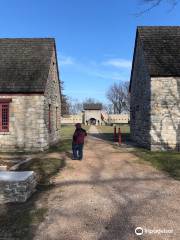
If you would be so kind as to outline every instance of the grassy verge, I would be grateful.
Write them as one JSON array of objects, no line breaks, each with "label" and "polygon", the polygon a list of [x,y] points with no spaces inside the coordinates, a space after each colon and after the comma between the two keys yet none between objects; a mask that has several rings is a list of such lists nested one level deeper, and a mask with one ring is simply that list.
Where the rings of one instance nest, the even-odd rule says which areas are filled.
[{"label": "grassy verge", "polygon": [[[55,151],[62,152],[67,152],[71,151],[72,145],[72,137],[75,130],[75,129],[74,125],[62,125],[61,128],[61,139],[60,143],[56,146],[51,147],[49,150],[51,152]],[[82,129],[83,127],[87,132],[89,128],[89,126],[82,125]]]},{"label": "grassy verge", "polygon": [[33,195],[27,202],[23,203],[11,203],[3,205],[0,205],[0,238],[7,239],[33,239],[34,233],[38,225],[43,221],[48,210],[47,205],[47,200],[49,193],[53,186],[50,182],[50,178],[56,174],[60,169],[64,167],[65,163],[63,159],[49,158],[37,158],[29,162],[22,165],[19,170],[24,171],[32,170],[36,172],[38,176],[38,180],[37,191]]},{"label": "grassy verge", "polygon": [[[156,168],[167,173],[173,178],[177,180],[180,180],[180,153],[174,152],[152,152],[148,150],[136,147],[137,148],[134,147],[135,150],[133,152],[135,155],[139,157],[138,163],[149,163]],[[103,138],[107,140],[112,141],[114,140],[113,133],[114,131],[114,127],[110,126],[99,126],[97,127],[102,134],[102,138]],[[121,128],[122,137],[122,141],[125,142],[130,139],[130,133],[129,126],[127,125],[116,126]]]},{"label": "grassy verge", "polygon": [[151,164],[156,168],[169,174],[169,176],[170,176],[177,180],[180,180],[180,153],[174,152],[152,152],[148,150],[136,149],[138,150],[133,153],[140,158],[139,162],[147,162]]},{"label": "grassy verge", "polygon": [[56,174],[59,170],[65,166],[65,162],[64,159],[54,158],[48,158],[46,155],[50,152],[63,152],[71,150],[71,140],[74,129],[74,126],[66,126],[62,128],[62,134],[63,136],[60,143],[55,147],[50,148],[50,150],[43,154],[43,158],[36,158],[29,162],[22,165],[19,170],[24,171],[32,170],[36,172],[38,176],[38,181],[37,190],[27,202],[23,203],[12,203],[0,205],[0,238],[7,239],[33,239],[34,233],[38,225],[43,221],[46,214],[48,210],[46,201],[51,190],[53,186],[50,182],[50,178]]},{"label": "grassy verge", "polygon": [[52,153],[56,153],[67,152],[71,150],[72,135],[73,135],[75,129],[74,126],[63,125],[61,131],[61,139],[60,143],[56,146],[51,147],[48,151],[43,153],[41,157],[36,158],[31,161],[24,164],[20,167],[19,171],[35,171],[38,176],[38,181],[37,190],[27,202],[23,203],[12,203],[0,205],[0,239],[33,239],[36,230],[38,226],[44,219],[48,210],[47,204],[47,200],[51,190],[54,186],[50,183],[50,179],[61,169],[65,166],[65,160],[62,158],[49,158],[46,154]]},{"label": "grassy verge", "polygon": [[38,177],[38,184],[41,185],[41,184],[45,185],[47,184],[48,186],[50,182],[50,178],[56,174],[59,170],[65,166],[65,162],[64,159],[52,158],[36,158],[31,161],[24,164],[20,166],[19,171],[25,171],[23,170],[30,171],[35,171]]},{"label": "grassy verge", "polygon": [[[112,126],[97,126],[97,130],[98,129],[101,134],[102,132],[102,138],[109,141],[114,141],[114,127]],[[118,128],[120,127],[122,137],[122,141],[128,141],[130,138],[130,132],[129,125],[127,124],[120,124],[122,125],[117,125],[116,127],[116,131],[118,134]]]}]

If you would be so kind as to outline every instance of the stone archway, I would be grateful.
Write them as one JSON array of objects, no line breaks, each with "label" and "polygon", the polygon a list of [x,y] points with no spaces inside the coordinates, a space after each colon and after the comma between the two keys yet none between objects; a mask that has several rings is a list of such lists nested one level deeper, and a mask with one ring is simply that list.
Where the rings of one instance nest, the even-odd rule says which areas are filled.
[{"label": "stone archway", "polygon": [[96,125],[97,120],[94,118],[90,118],[89,121],[90,125]]}]

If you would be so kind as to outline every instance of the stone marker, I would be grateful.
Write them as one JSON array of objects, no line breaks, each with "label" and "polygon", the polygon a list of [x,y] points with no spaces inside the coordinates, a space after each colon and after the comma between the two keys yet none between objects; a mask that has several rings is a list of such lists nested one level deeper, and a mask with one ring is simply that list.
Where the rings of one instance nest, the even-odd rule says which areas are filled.
[{"label": "stone marker", "polygon": [[0,165],[0,171],[6,171],[7,169],[7,165]]},{"label": "stone marker", "polygon": [[14,172],[12,171],[1,171],[0,174],[0,203],[15,202],[25,202],[31,195],[35,190],[37,182],[36,175],[33,171]]}]

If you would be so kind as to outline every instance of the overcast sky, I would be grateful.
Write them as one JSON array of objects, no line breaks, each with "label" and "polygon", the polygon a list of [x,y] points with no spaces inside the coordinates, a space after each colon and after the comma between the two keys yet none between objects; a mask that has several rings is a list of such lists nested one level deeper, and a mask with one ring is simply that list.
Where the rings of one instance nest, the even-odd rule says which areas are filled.
[{"label": "overcast sky", "polygon": [[0,25],[0,30],[1,37],[55,37],[56,41],[60,72],[60,77],[65,83],[65,92],[68,96],[82,100],[87,97],[92,97],[104,102],[106,101],[105,93],[110,85],[114,82],[129,80],[134,46],[136,27],[139,25],[180,25],[180,2],[172,11],[168,0],[167,1],[151,11],[138,17],[134,15],[149,6],[142,5],[140,0],[30,0],[1,0]]}]

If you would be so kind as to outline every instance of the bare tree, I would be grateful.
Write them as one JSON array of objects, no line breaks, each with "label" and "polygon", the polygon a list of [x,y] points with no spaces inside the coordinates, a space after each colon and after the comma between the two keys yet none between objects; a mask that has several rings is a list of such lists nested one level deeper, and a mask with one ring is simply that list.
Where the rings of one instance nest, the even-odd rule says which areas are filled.
[{"label": "bare tree", "polygon": [[114,114],[120,114],[124,111],[128,112],[130,108],[129,105],[128,87],[129,83],[127,82],[118,82],[120,83],[115,83],[111,86],[110,87],[106,94],[107,98],[113,106],[113,110]]},{"label": "bare tree", "polygon": [[70,114],[76,114],[80,113],[83,109],[83,103],[79,101],[76,99],[69,99],[69,110]]},{"label": "bare tree", "polygon": [[164,3],[166,2],[170,4],[171,8],[170,10],[172,10],[179,2],[179,0],[142,0],[141,2],[149,5],[150,6],[146,8],[142,11],[137,14],[136,15],[138,16],[150,11],[154,8],[158,6],[162,3],[164,2]]},{"label": "bare tree", "polygon": [[124,101],[125,99],[124,104],[124,109],[126,112],[130,112],[130,101],[129,86],[129,82],[128,81],[124,83]]},{"label": "bare tree", "polygon": [[113,114],[114,112],[113,104],[109,103],[111,104],[103,104],[103,110],[104,110],[109,114]]},{"label": "bare tree", "polygon": [[88,98],[83,101],[82,102],[77,99],[68,98],[70,99],[68,99],[69,107],[69,114],[76,114],[80,113],[83,109],[83,105],[86,104],[101,104],[100,101],[97,100],[93,98]]},{"label": "bare tree", "polygon": [[87,98],[82,102],[85,104],[103,104],[101,102],[93,98]]},{"label": "bare tree", "polygon": [[64,82],[62,81],[60,82],[61,94],[61,114],[62,116],[68,114],[69,114],[69,104],[68,97],[63,93],[64,89]]}]

